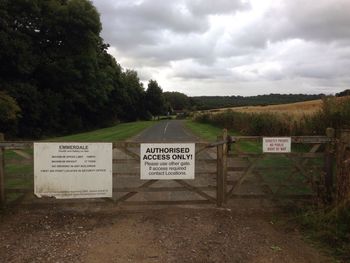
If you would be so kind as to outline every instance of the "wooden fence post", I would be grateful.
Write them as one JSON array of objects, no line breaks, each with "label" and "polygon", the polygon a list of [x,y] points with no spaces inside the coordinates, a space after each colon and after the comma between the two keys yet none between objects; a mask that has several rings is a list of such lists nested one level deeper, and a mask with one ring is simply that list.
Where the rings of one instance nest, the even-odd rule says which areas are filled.
[{"label": "wooden fence post", "polygon": [[337,200],[338,204],[346,203],[350,201],[350,130],[341,130],[337,147],[337,185],[336,189],[337,193]]},{"label": "wooden fence post", "polygon": [[223,143],[218,145],[217,148],[217,205],[218,207],[222,207],[222,205],[226,203],[226,183],[227,177],[226,179],[227,173],[227,141],[226,143],[227,137],[227,131],[225,128],[222,135],[217,137],[217,142],[223,141]]},{"label": "wooden fence post", "polygon": [[[0,147],[0,207],[4,207],[5,205],[6,200],[5,191],[5,165],[4,154],[5,152],[3,147]],[[4,141],[4,134],[2,133],[0,133],[0,142],[3,141]]]},{"label": "wooden fence post", "polygon": [[330,203],[332,201],[333,185],[334,179],[333,181],[334,155],[334,150],[335,144],[334,146],[335,130],[332,128],[327,128],[326,131],[326,136],[332,140],[331,142],[326,145],[325,164],[325,182],[326,198],[326,202]]}]

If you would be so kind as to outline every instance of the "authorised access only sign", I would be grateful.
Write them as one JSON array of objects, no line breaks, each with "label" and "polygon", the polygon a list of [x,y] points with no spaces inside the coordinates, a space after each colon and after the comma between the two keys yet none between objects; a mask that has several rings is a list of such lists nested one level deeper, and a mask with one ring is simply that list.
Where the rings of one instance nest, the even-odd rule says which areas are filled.
[{"label": "authorised access only sign", "polygon": [[141,144],[141,154],[140,158],[141,160],[140,169],[141,179],[147,180],[152,179],[164,180],[175,179],[194,179],[195,175],[195,143],[153,143],[151,144]]}]

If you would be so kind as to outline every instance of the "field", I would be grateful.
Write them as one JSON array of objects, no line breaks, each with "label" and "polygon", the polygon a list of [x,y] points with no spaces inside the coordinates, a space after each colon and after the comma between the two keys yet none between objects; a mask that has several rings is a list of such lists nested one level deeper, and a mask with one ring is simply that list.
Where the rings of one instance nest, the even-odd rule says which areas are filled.
[{"label": "field", "polygon": [[321,109],[322,104],[322,100],[314,100],[310,101],[300,102],[295,103],[283,104],[276,105],[258,106],[247,106],[241,107],[225,108],[210,110],[206,112],[218,113],[224,111],[231,110],[239,112],[248,113],[267,113],[286,114],[294,116],[296,118],[302,117],[304,115],[311,115],[315,113]]},{"label": "field", "polygon": [[[219,113],[224,111],[231,110],[238,112],[247,113],[266,113],[287,114],[292,116],[299,117],[305,115],[309,116],[314,114],[321,110],[323,102],[320,98],[317,100],[313,100],[293,103],[283,104],[272,105],[256,106],[246,106],[238,107],[222,108],[203,111],[201,112]],[[350,99],[350,96],[346,96],[342,97],[333,97],[337,103],[341,103]]]},{"label": "field", "polygon": [[322,100],[315,100],[311,101],[301,102],[296,103],[284,104],[277,105],[259,106],[242,107],[232,108],[232,110],[249,113],[254,113],[258,112],[265,113],[263,112],[275,113],[284,114],[282,113],[290,114],[298,116],[303,115],[308,115],[313,114],[319,110],[321,109],[322,104]]},{"label": "field", "polygon": [[239,107],[220,109],[215,109],[208,111],[199,111],[193,114],[193,119],[198,122],[203,123],[209,123],[215,126],[238,132],[243,135],[278,136],[287,136],[324,135],[327,128],[331,127],[335,129],[346,129],[350,128],[350,96],[345,97],[325,97],[320,100],[311,101],[287,104],[264,106]]}]

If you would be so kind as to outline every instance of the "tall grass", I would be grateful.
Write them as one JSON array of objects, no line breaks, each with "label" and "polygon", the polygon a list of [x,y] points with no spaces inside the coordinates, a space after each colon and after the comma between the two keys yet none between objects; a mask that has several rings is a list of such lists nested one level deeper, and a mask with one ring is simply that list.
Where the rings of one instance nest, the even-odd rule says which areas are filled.
[{"label": "tall grass", "polygon": [[212,124],[221,128],[225,128],[236,131],[244,135],[260,136],[261,135],[268,136],[317,135],[323,135],[327,127],[340,128],[346,128],[350,127],[350,98],[344,98],[326,97],[323,100],[321,109],[312,115],[306,114],[296,119],[292,114],[285,113],[280,114],[265,112],[261,113],[257,112],[252,113],[240,112],[229,110],[213,114],[214,113],[203,113],[195,116],[195,121]]},{"label": "tall grass", "polygon": [[340,260],[336,262],[350,262],[350,213],[349,204],[344,206],[334,206],[322,209],[308,209],[298,212],[295,218],[309,238],[318,243],[323,247],[328,248],[333,255]]}]

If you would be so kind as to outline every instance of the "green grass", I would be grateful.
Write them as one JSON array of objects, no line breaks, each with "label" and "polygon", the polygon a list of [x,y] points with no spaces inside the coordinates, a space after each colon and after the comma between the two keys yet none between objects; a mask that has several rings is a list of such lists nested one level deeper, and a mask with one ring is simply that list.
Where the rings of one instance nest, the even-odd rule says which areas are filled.
[{"label": "green grass", "polygon": [[234,144],[233,150],[234,149],[238,149],[241,151],[248,153],[262,153],[262,146],[261,142],[255,141],[243,141],[243,140]]},{"label": "green grass", "polygon": [[5,165],[5,171],[6,175],[18,175],[27,174],[31,173],[32,175],[33,169],[33,165],[31,164],[16,163],[16,164],[11,163]]},{"label": "green grass", "polygon": [[11,180],[7,180],[5,181],[5,185],[6,189],[21,188],[28,188],[28,189],[33,186],[33,176],[29,175],[22,175],[24,176],[12,177]]},{"label": "green grass", "polygon": [[112,127],[97,130],[89,132],[60,137],[55,138],[47,139],[47,141],[55,141],[76,142],[90,142],[94,141],[97,142],[101,142],[122,141],[128,139],[136,135],[145,129],[155,124],[155,121],[140,121],[138,122],[123,123]]},{"label": "green grass", "polygon": [[[207,141],[215,141],[217,140],[217,136],[221,135],[223,131],[224,130],[213,125],[209,124],[202,123],[196,122],[192,120],[186,120],[185,124],[188,129],[192,131],[195,135]],[[237,135],[237,133],[231,133],[230,131],[230,135]]]},{"label": "green grass", "polygon": [[5,159],[5,163],[10,160],[18,160],[16,161],[24,160],[25,158],[19,155],[13,151],[9,150],[5,150],[5,156],[4,154]]},{"label": "green grass", "polygon": [[[217,140],[217,136],[221,135],[223,131],[223,129],[217,127],[211,124],[202,123],[196,122],[192,120],[187,120],[186,123],[186,127],[189,129],[196,135],[204,140],[209,141],[215,141]],[[237,144],[233,144],[233,150],[237,150],[239,148],[240,150],[245,152],[260,153],[262,152],[261,146],[259,142],[251,141],[242,141]],[[238,133],[234,131],[228,131],[228,134],[232,136],[239,136],[239,133]]]}]

